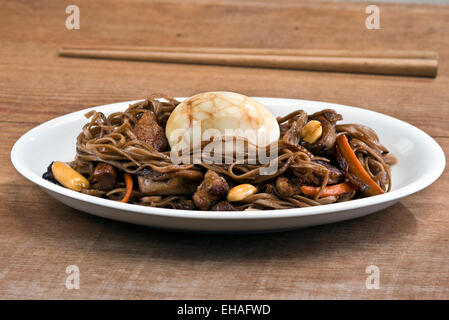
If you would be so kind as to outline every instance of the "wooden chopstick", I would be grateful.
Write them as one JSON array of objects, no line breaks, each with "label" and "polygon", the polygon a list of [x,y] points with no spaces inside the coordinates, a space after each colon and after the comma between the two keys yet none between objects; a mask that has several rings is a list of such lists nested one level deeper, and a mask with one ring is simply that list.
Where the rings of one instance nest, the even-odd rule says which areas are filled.
[{"label": "wooden chopstick", "polygon": [[118,51],[136,51],[159,52],[174,52],[197,53],[211,53],[236,54],[259,55],[303,56],[326,57],[348,57],[371,58],[396,58],[419,59],[437,59],[438,56],[436,52],[432,51],[404,50],[386,50],[382,51],[370,50],[360,51],[362,50],[321,50],[299,49],[270,49],[248,48],[220,48],[198,47],[172,47],[150,46],[92,46],[88,47],[84,46],[61,47],[62,52],[76,49]]},{"label": "wooden chopstick", "polygon": [[228,48],[197,48],[175,47],[98,47],[94,48],[74,47],[62,47],[59,52],[60,56],[73,57],[112,59],[195,64],[255,67],[304,70],[377,74],[428,77],[435,77],[437,73],[437,53],[429,51],[381,51],[318,50],[276,49],[250,49]]}]

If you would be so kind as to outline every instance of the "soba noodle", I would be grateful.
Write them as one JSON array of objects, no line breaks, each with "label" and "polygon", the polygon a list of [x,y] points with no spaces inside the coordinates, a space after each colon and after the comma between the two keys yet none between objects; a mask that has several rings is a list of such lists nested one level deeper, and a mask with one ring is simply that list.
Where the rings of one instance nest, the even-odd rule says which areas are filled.
[{"label": "soba noodle", "polygon": [[[331,165],[342,171],[332,149],[327,149],[323,152],[314,152],[313,147],[301,142],[299,131],[307,119],[307,115],[301,109],[278,119],[281,131],[281,139],[267,149],[277,148],[277,156],[270,159],[276,163],[275,170],[270,174],[261,175],[261,169],[266,168],[267,164],[255,163],[248,151],[242,155],[231,154],[232,159],[228,159],[222,163],[210,163],[203,160],[199,163],[191,164],[174,164],[171,160],[169,150],[159,151],[150,145],[139,140],[132,130],[144,112],[150,111],[154,114],[157,124],[164,130],[170,114],[180,102],[163,94],[153,94],[143,101],[131,105],[124,112],[115,112],[106,117],[102,112],[91,111],[85,115],[90,120],[83,127],[76,140],[76,159],[69,165],[93,183],[95,166],[100,162],[108,164],[117,169],[119,174],[128,173],[134,176],[143,175],[148,172],[152,172],[155,178],[172,179],[186,174],[186,170],[195,170],[203,172],[211,170],[225,178],[230,188],[243,183],[249,183],[257,188],[257,192],[232,205],[237,210],[283,209],[313,206],[349,200],[365,196],[358,190],[338,196],[321,197],[324,187],[329,186]],[[348,138],[350,145],[363,167],[372,179],[387,193],[391,188],[390,166],[396,160],[380,142],[375,132],[370,128],[356,124],[338,124],[333,127],[336,135],[345,134]],[[130,199],[131,203],[150,206],[179,209],[196,209],[191,194],[148,195],[134,187]],[[278,177],[294,178],[300,180],[307,176],[312,177],[319,182],[319,193],[311,198],[299,192],[287,195],[279,190]],[[120,200],[126,192],[124,180],[119,178],[111,190],[100,190],[93,184],[82,192],[96,196],[104,197],[114,200]],[[343,181],[357,181],[353,176],[347,174]],[[335,122],[342,117],[332,110]],[[318,113],[311,117],[321,117]]]}]

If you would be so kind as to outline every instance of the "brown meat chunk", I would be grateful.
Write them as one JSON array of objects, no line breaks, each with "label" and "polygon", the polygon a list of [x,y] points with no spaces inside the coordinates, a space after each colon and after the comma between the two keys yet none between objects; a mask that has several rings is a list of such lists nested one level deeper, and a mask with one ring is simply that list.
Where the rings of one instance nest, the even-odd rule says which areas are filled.
[{"label": "brown meat chunk", "polygon": [[[293,195],[301,193],[300,186],[321,186],[324,176],[310,170],[305,170],[304,174],[300,174],[296,173],[296,175],[289,177],[281,176],[276,179],[275,185],[277,190],[281,196],[285,197],[289,197]],[[344,172],[333,166],[327,163],[320,161],[314,161],[326,167],[329,171],[328,181],[327,185],[331,185],[339,183],[344,180]]]},{"label": "brown meat chunk", "polygon": [[211,210],[214,211],[236,211],[236,210],[233,205],[232,205],[227,201],[224,200],[224,201],[219,202],[216,204],[212,206]]},{"label": "brown meat chunk", "polygon": [[289,197],[293,195],[297,194],[300,192],[299,185],[296,185],[286,177],[281,176],[276,179],[275,185],[278,192],[281,196],[285,197]]},{"label": "brown meat chunk", "polygon": [[202,210],[206,210],[208,209],[217,202],[226,196],[229,190],[229,186],[225,179],[212,170],[208,170],[206,173],[202,182],[198,187],[197,190],[193,196],[193,200],[196,206]]},{"label": "brown meat chunk", "polygon": [[[298,172],[298,170],[293,178],[291,178],[292,182],[301,186],[303,185],[310,186],[321,186],[324,179],[324,173],[308,170],[304,170],[304,172]],[[337,168],[329,164],[325,163],[319,163],[327,168],[329,172],[327,185],[331,185],[336,184],[340,182],[344,179],[344,173]]]},{"label": "brown meat chunk", "polygon": [[157,123],[152,112],[146,110],[142,115],[138,122],[135,126],[133,131],[137,139],[151,146],[157,150],[162,151],[166,149],[168,144],[165,134],[163,130]]},{"label": "brown meat chunk", "polygon": [[117,178],[117,173],[115,168],[111,165],[101,162],[99,162],[96,166],[94,172],[94,181],[96,181],[99,189],[102,190],[109,190],[113,188],[115,186]]},{"label": "brown meat chunk", "polygon": [[344,177],[344,172],[336,167],[326,162],[318,160],[314,160],[315,163],[318,163],[322,165],[328,169],[329,170],[328,183],[329,185],[336,184],[342,181]]},{"label": "brown meat chunk", "polygon": [[138,176],[138,180],[139,190],[143,193],[149,195],[182,195],[194,193],[197,187],[202,180],[203,176],[202,172],[197,170],[183,170],[174,172],[167,174],[162,174],[151,171],[144,175]]}]

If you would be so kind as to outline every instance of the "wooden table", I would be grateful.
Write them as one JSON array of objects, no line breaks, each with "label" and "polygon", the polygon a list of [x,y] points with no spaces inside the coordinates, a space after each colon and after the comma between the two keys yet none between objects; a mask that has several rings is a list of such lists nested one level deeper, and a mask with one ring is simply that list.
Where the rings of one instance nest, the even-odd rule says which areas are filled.
[{"label": "wooden table", "polygon": [[[81,12],[81,29],[68,31],[65,27],[67,2],[47,1],[1,1],[0,6],[0,118],[1,126],[0,173],[0,298],[104,299],[174,299],[278,299],[355,298],[360,299],[449,298],[449,217],[448,202],[449,176],[447,172],[432,186],[379,213],[355,220],[290,232],[258,235],[211,235],[168,232],[112,221],[84,214],[59,203],[17,173],[10,162],[10,150],[16,140],[28,130],[45,121],[76,110],[108,103],[142,98],[150,92],[164,92],[176,96],[187,96],[201,91],[220,90],[236,91],[252,96],[287,97],[336,102],[378,111],[406,121],[424,130],[435,138],[449,156],[449,6],[381,4],[381,30],[365,29],[365,4],[259,0],[249,1],[176,0],[164,1],[75,1]],[[439,76],[433,79],[208,66],[59,58],[56,53],[59,46],[68,44],[105,45],[159,45],[331,49],[386,49],[437,50],[440,56]],[[365,285],[367,265],[377,265],[380,271],[380,289],[368,290]],[[80,290],[68,290],[65,285],[68,265],[77,265],[80,270]]]}]

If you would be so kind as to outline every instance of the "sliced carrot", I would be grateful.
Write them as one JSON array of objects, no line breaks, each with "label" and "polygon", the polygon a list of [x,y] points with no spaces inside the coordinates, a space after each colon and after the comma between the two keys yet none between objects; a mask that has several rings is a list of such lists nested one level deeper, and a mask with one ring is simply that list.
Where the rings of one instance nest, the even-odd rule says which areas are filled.
[{"label": "sliced carrot", "polygon": [[347,137],[344,135],[339,135],[336,140],[341,154],[346,160],[349,166],[349,171],[356,176],[366,184],[368,185],[369,189],[365,191],[366,194],[371,196],[374,195],[383,194],[384,190],[371,178],[362,165],[351,148],[348,141]]},{"label": "sliced carrot", "polygon": [[127,203],[129,200],[132,192],[133,186],[133,181],[132,176],[128,173],[124,173],[124,177],[126,186],[126,193],[124,197],[121,201],[123,203]]},{"label": "sliced carrot", "polygon": [[[352,184],[344,182],[345,183],[335,184],[337,185],[326,186],[321,194],[321,197],[336,196],[337,196],[354,191],[356,189]],[[309,196],[315,196],[319,193],[320,187],[302,186],[301,186],[300,188],[304,195]]]}]

